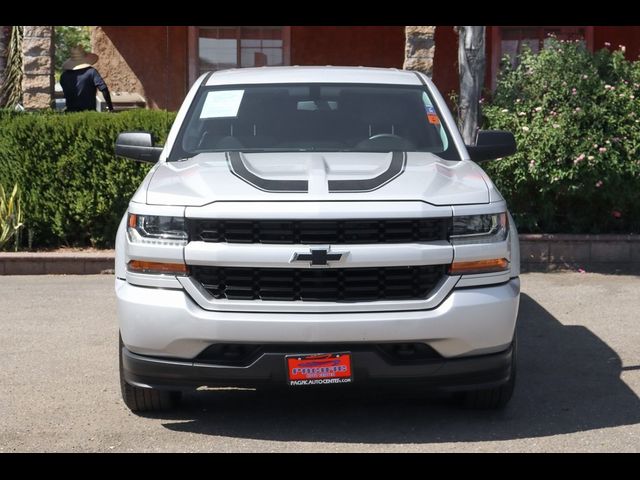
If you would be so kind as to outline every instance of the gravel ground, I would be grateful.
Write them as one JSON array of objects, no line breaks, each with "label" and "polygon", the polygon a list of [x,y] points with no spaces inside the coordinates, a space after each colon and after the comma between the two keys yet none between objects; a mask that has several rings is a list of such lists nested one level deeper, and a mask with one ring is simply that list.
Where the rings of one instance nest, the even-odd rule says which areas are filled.
[{"label": "gravel ground", "polygon": [[519,323],[520,349],[518,383],[513,400],[503,412],[477,412],[462,410],[438,398],[426,399],[412,393],[373,395],[327,393],[320,395],[246,391],[202,392],[186,395],[182,409],[171,414],[136,416],[129,412],[121,401],[118,382],[117,325],[112,276],[40,276],[0,277],[0,356],[2,363],[0,398],[0,452],[61,451],[127,452],[131,451],[304,452],[511,452],[640,451],[640,322],[640,277],[571,273],[531,274],[522,275],[523,291]]}]

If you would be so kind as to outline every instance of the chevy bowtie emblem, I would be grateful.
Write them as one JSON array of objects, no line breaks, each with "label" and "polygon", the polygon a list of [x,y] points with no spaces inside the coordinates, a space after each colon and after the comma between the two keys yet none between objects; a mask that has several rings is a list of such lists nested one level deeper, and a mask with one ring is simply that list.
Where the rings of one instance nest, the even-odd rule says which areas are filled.
[{"label": "chevy bowtie emblem", "polygon": [[328,266],[329,262],[338,262],[349,252],[331,252],[329,247],[322,247],[320,248],[310,248],[310,253],[302,253],[296,252],[291,259],[290,262],[310,262],[310,266]]}]

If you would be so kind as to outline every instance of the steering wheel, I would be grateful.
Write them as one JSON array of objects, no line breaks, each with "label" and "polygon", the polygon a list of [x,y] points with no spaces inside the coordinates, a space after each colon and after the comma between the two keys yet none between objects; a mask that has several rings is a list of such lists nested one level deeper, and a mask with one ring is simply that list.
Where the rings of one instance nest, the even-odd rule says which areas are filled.
[{"label": "steering wheel", "polygon": [[372,136],[367,139],[369,140],[373,140],[381,138],[387,138],[400,140],[404,140],[404,138],[394,134],[386,133],[380,133],[382,134],[377,134]]}]

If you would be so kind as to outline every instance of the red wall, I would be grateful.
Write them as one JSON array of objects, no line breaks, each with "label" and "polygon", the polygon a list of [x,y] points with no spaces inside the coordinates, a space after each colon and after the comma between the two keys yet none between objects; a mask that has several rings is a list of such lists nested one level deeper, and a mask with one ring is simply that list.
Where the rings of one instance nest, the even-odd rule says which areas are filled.
[{"label": "red wall", "polygon": [[594,50],[596,51],[605,47],[604,43],[608,42],[612,45],[606,48],[614,49],[618,49],[618,45],[624,45],[626,49],[625,57],[629,60],[637,60],[640,53],[640,27],[636,26],[596,26],[594,29]]},{"label": "red wall", "polygon": [[459,87],[458,64],[457,58],[458,42],[458,36],[454,31],[452,26],[437,26],[435,32],[435,49],[433,71],[432,79],[444,97],[448,100],[451,91],[458,91]]},{"label": "red wall", "polygon": [[291,26],[291,65],[325,65],[358,66],[389,67],[402,68],[404,60],[405,38],[404,26]]},{"label": "red wall", "polygon": [[92,48],[101,56],[96,68],[104,75],[107,84],[111,91],[134,91],[141,94],[145,97],[150,108],[166,108],[170,110],[178,110],[187,91],[187,76],[188,72],[187,57],[187,28],[178,26],[153,26],[125,27],[103,26],[101,32],[94,33]]}]

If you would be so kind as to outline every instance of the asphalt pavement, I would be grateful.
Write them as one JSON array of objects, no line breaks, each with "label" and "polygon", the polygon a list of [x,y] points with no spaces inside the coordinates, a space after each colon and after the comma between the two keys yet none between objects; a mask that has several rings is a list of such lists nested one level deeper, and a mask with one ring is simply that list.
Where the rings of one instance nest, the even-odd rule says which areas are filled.
[{"label": "asphalt pavement", "polygon": [[519,380],[511,404],[502,412],[467,411],[439,397],[428,398],[412,392],[363,394],[239,391],[204,391],[186,395],[181,409],[171,413],[136,416],[121,401],[118,380],[118,333],[112,276],[0,276],[0,452],[140,452],[481,452],[561,452],[640,451],[640,277],[586,273],[530,273],[522,276],[522,295],[519,322]]}]

